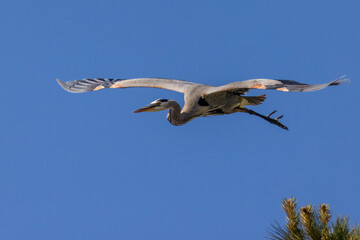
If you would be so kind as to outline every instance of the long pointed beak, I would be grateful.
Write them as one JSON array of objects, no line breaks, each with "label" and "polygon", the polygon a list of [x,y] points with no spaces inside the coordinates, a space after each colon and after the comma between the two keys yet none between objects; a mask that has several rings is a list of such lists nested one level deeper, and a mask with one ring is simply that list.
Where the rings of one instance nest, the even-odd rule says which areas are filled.
[{"label": "long pointed beak", "polygon": [[156,105],[154,104],[151,104],[147,105],[134,111],[133,112],[133,113],[148,112],[153,112],[155,109]]}]

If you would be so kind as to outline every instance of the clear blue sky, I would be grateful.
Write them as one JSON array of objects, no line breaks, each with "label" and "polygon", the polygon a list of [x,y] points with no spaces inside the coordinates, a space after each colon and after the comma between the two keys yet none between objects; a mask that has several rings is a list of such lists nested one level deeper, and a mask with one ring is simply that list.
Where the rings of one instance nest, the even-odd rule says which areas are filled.
[{"label": "clear blue sky", "polygon": [[[301,204],[329,202],[335,216],[339,214],[349,215],[353,221],[360,221],[360,156],[359,98],[360,54],[360,1],[282,1],[278,0],[220,1],[150,1],[142,0],[120,1],[89,0],[75,1],[17,1],[3,0],[0,4],[1,43],[0,47],[1,149],[0,174],[0,238],[8,240],[71,239],[177,240],[190,239],[262,239],[273,221],[285,222],[279,202],[285,197],[296,196]],[[166,119],[166,112],[135,114],[131,112],[158,98],[174,99],[183,104],[183,94],[157,89],[113,89],[81,94],[72,94],[65,91],[55,82],[56,77],[65,81],[95,77],[115,78],[158,77],[174,78],[214,85],[253,78],[269,78],[290,79],[308,83],[326,83],[343,74],[351,78],[352,83],[309,93],[292,93],[256,91],[251,94],[268,94],[267,102],[253,109],[265,114],[275,109],[285,116],[283,121],[291,130],[286,131],[255,117],[242,114],[197,119],[181,127],[172,126]]]}]

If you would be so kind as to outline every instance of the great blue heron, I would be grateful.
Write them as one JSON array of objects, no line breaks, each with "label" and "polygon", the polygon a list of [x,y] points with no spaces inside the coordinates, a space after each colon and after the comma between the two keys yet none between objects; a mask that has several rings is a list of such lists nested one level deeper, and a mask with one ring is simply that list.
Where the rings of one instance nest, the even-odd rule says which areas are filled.
[{"label": "great blue heron", "polygon": [[322,89],[328,86],[335,86],[347,79],[340,78],[327,84],[321,84],[311,85],[289,80],[263,79],[254,79],[230,83],[222,86],[217,87],[180,80],[159,78],[112,79],[97,78],[91,79],[85,79],[66,82],[57,80],[60,85],[67,91],[75,93],[94,91],[106,88],[116,88],[145,87],[166,89],[180,92],[184,94],[185,105],[182,109],[176,101],[164,99],[158,99],[143,107],[134,111],[134,113],[145,112],[155,112],[168,109],[167,119],[172,124],[177,126],[182,125],[198,117],[202,117],[212,115],[220,115],[241,112],[255,115],[264,119],[269,122],[287,130],[289,129],[278,121],[283,115],[276,118],[269,117],[277,111],[274,111],[266,116],[244,107],[250,105],[260,105],[265,99],[265,95],[257,96],[244,96],[245,93],[252,89],[271,89],[288,92],[294,92],[313,91]]}]

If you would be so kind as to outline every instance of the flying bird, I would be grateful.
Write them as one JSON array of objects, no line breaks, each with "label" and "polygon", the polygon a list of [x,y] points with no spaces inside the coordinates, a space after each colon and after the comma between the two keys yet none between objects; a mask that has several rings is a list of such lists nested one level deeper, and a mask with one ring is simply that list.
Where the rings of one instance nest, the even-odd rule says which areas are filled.
[{"label": "flying bird", "polygon": [[66,90],[73,93],[78,93],[94,91],[106,88],[121,88],[142,87],[166,89],[179,92],[184,94],[185,103],[183,109],[175,100],[162,99],[158,99],[143,107],[134,111],[134,113],[147,112],[155,112],[168,109],[167,120],[172,124],[178,126],[182,125],[198,117],[202,117],[216,115],[230,114],[239,112],[246,113],[260,117],[265,120],[282,128],[288,130],[288,128],[279,121],[284,115],[274,118],[270,118],[276,111],[276,110],[267,115],[263,115],[247,108],[247,106],[255,106],[260,104],[266,100],[265,95],[255,96],[244,96],[244,94],[253,89],[277,90],[287,92],[302,92],[319,90],[329,86],[335,86],[347,80],[343,76],[327,84],[306,84],[290,80],[264,79],[254,79],[243,81],[234,82],[218,87],[190,82],[182,80],[159,78],[110,79],[100,78],[78,80],[65,82],[57,79],[58,83]]}]

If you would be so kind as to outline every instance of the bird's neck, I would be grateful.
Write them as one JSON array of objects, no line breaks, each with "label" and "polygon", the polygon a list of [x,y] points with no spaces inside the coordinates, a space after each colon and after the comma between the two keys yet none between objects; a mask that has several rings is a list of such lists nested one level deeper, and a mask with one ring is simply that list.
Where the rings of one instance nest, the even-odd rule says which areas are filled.
[{"label": "bird's neck", "polygon": [[192,119],[190,115],[190,114],[182,112],[181,111],[181,107],[176,101],[170,100],[168,102],[168,106],[169,111],[167,115],[167,118],[170,123],[176,126],[179,126],[184,124],[188,122]]}]

